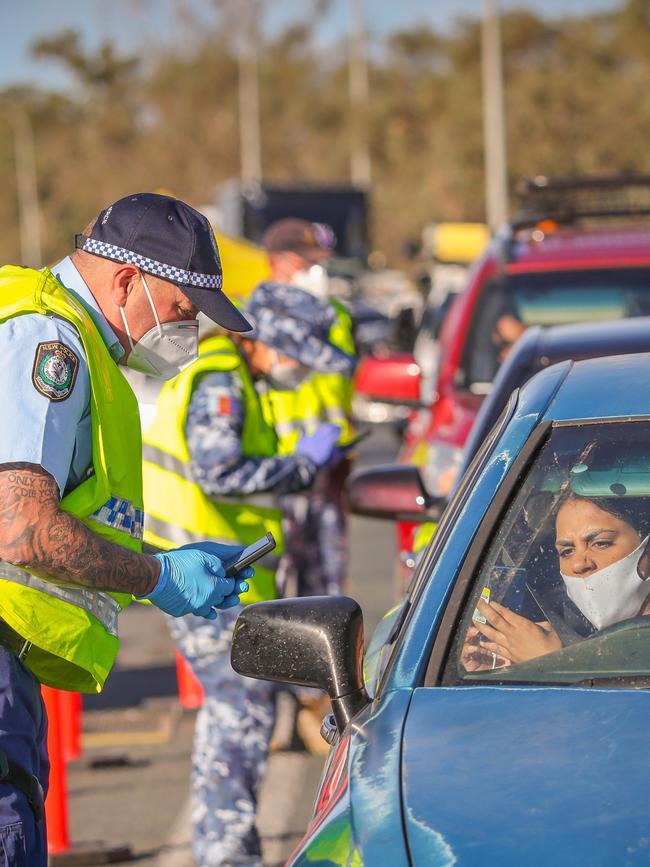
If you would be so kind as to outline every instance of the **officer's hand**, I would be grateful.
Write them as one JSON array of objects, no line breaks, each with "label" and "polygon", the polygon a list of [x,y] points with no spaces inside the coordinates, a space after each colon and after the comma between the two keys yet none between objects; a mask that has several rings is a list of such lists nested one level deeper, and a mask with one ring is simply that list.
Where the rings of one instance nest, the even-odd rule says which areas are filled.
[{"label": "officer's hand", "polygon": [[190,613],[212,619],[217,617],[216,607],[223,609],[232,607],[239,602],[239,594],[249,589],[245,579],[253,574],[253,569],[246,569],[229,578],[225,574],[225,564],[240,552],[242,546],[223,546],[216,543],[196,543],[172,551],[155,554],[161,565],[161,571],[157,584],[149,594],[139,598],[149,600],[164,611],[178,617]]},{"label": "officer's hand", "polygon": [[333,448],[329,459],[326,465],[328,467],[333,467],[340,463],[341,461],[350,459],[354,457],[353,453],[356,446],[357,446],[357,442],[353,442],[343,446],[337,445]]},{"label": "officer's hand", "polygon": [[[243,545],[231,545],[209,541],[188,544],[177,550],[188,550],[197,549],[218,557],[224,565],[224,571],[227,570],[229,564],[236,560],[244,549]],[[240,601],[239,596],[249,590],[248,580],[254,576],[254,569],[251,565],[228,576],[228,578],[234,578],[235,584],[233,593],[225,598],[223,603],[215,607],[224,610],[236,606]]]},{"label": "officer's hand", "polygon": [[296,447],[296,453],[304,455],[312,460],[315,465],[319,468],[324,466],[329,463],[341,434],[341,429],[338,425],[327,423],[319,426],[314,433],[308,436],[304,434],[300,439]]}]

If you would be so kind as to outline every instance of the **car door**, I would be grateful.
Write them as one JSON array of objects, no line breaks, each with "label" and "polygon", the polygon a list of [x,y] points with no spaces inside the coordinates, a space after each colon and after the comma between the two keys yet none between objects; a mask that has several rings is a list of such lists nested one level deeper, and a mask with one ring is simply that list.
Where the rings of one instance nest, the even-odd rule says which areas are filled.
[{"label": "car door", "polygon": [[[403,817],[413,865],[489,864],[500,865],[645,864],[650,857],[650,803],[647,728],[650,711],[650,589],[645,593],[644,553],[650,549],[650,421],[608,421],[554,425],[533,446],[525,470],[513,464],[499,492],[475,533],[436,630],[423,684],[414,689],[404,728],[401,773]],[[570,595],[571,578],[591,581],[597,592]],[[617,578],[606,593],[598,591],[598,574]]]}]

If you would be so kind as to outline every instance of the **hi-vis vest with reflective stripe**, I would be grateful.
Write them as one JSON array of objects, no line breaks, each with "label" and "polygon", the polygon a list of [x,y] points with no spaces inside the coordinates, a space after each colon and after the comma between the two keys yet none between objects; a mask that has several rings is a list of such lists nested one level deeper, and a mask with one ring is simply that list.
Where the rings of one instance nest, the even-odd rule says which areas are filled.
[{"label": "hi-vis vest with reflective stripe", "polygon": [[[300,388],[294,391],[269,389],[263,396],[262,402],[267,422],[274,427],[278,436],[278,450],[280,454],[292,454],[301,435],[313,433],[320,424],[330,422],[339,425],[342,432],[338,443],[343,446],[352,441],[356,435],[352,419],[353,382],[351,378],[338,374],[314,373]],[[330,330],[329,339],[333,345],[351,355],[357,354],[352,331],[352,318],[344,305],[332,300],[337,317]]]},{"label": "hi-vis vest with reflective stripe", "polygon": [[255,563],[255,576],[242,600],[246,603],[276,597],[275,571],[283,546],[281,515],[272,494],[214,498],[206,496],[193,478],[185,433],[186,420],[193,389],[199,377],[213,371],[234,371],[242,380],[245,405],[245,420],[242,438],[242,453],[246,456],[270,457],[277,454],[277,436],[265,421],[248,368],[230,339],[224,336],[216,336],[202,342],[200,357],[161,389],[153,422],[144,434],[143,457],[144,498],[149,511],[145,524],[145,541],[165,549],[192,542],[210,540],[233,544],[251,544],[270,530],[278,545],[271,555]]},{"label": "hi-vis vest with reflective stripe", "polygon": [[[323,408],[324,417],[326,421],[340,426],[342,431],[339,440],[339,445],[344,446],[354,440],[356,433],[352,420],[353,378],[337,374],[315,373],[309,381]],[[346,307],[332,298],[330,302],[335,309],[337,318],[330,330],[329,341],[335,346],[350,355],[356,355],[356,348],[353,335],[352,318]]]},{"label": "hi-vis vest with reflective stripe", "polygon": [[[62,498],[60,508],[84,522],[94,533],[130,549],[141,551],[142,525],[141,436],[137,402],[129,385],[115,363],[88,313],[58,282],[47,268],[43,271],[7,266],[0,269],[0,322],[15,316],[33,313],[60,317],[73,325],[80,335],[89,368],[93,474]],[[119,645],[117,626],[117,614],[132,601],[132,595],[101,593],[53,582],[7,562],[0,561],[0,617],[32,645],[24,661],[42,683],[62,689],[83,692],[99,692],[116,658]]]}]

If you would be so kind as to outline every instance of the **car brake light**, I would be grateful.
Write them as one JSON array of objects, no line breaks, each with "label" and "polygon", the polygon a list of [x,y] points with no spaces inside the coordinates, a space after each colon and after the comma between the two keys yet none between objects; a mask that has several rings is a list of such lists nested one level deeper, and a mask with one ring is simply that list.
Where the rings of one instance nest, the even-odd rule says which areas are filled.
[{"label": "car brake light", "polygon": [[347,788],[348,780],[347,766],[350,742],[350,738],[347,736],[342,738],[327,764],[324,779],[318,794],[312,819],[305,834],[286,861],[287,867],[292,864],[294,859],[309,839],[317,830],[332,810]]},{"label": "car brake light", "polygon": [[333,755],[328,765],[323,783],[318,794],[312,822],[312,829],[315,824],[319,824],[336,804],[347,787],[348,777],[347,766],[350,742],[350,738],[347,736],[342,738]]}]

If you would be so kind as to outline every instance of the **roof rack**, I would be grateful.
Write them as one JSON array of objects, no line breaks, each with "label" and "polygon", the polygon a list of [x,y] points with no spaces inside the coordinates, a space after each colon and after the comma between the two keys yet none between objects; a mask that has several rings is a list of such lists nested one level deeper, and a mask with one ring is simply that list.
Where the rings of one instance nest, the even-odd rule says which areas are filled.
[{"label": "roof rack", "polygon": [[510,222],[513,231],[534,226],[541,221],[547,219],[563,223],[570,223],[580,219],[624,217],[631,216],[650,216],[650,175],[616,175],[608,176],[546,177],[524,178],[516,185],[521,207]]}]

